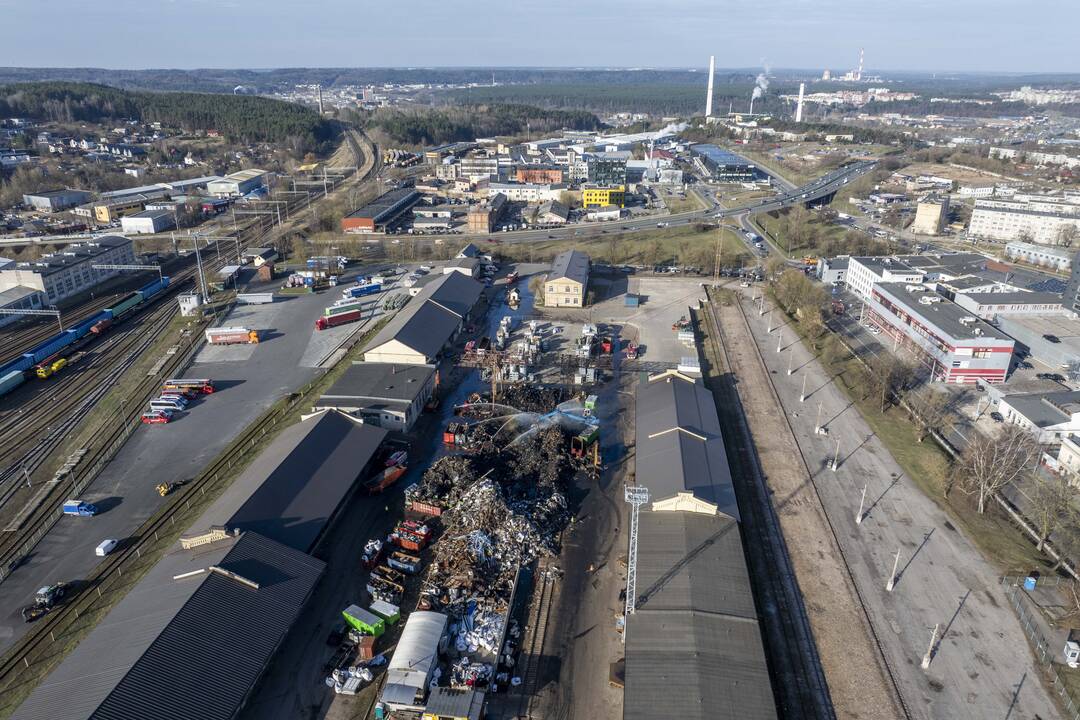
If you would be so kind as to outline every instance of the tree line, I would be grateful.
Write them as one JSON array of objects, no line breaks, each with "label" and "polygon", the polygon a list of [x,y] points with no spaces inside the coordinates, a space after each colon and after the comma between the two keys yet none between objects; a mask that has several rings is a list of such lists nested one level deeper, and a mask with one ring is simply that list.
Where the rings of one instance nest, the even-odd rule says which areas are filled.
[{"label": "tree line", "polygon": [[378,109],[367,118],[367,125],[382,131],[399,143],[416,146],[426,146],[485,137],[555,132],[563,129],[582,130],[598,130],[605,126],[594,114],[581,110],[552,110],[517,104],[481,104],[433,109],[412,110]]},{"label": "tree line", "polygon": [[103,85],[67,82],[38,82],[0,85],[0,117],[22,117],[59,122],[102,122],[124,119],[135,119],[145,122],[157,122],[187,131],[216,129],[231,140],[248,143],[257,142],[289,143],[296,150],[323,150],[337,135],[335,124],[322,118],[313,110],[299,105],[257,96],[192,93],[186,92],[170,93],[124,90]]}]

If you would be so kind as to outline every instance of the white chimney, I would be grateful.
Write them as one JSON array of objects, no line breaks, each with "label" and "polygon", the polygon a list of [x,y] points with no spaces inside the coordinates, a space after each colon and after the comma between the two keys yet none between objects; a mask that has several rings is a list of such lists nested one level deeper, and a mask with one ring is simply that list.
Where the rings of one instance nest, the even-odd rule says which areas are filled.
[{"label": "white chimney", "polygon": [[715,60],[714,56],[710,56],[708,82],[705,116],[710,118],[712,114],[712,107],[714,80]]},{"label": "white chimney", "polygon": [[795,123],[802,123],[802,118],[805,88],[805,83],[800,83],[798,99],[795,118]]}]

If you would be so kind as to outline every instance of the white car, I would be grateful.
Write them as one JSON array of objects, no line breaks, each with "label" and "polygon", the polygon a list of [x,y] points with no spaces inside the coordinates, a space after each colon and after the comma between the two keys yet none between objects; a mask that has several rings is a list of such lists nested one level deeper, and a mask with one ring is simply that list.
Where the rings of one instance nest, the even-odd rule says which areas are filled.
[{"label": "white car", "polygon": [[876,336],[877,335],[881,334],[881,330],[879,328],[872,326],[868,326],[868,330],[871,334]]}]

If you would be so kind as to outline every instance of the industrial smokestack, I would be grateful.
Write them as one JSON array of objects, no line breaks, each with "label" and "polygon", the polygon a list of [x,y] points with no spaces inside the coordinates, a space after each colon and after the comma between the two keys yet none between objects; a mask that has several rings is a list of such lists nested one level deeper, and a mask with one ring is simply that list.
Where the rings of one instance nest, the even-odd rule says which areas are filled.
[{"label": "industrial smokestack", "polygon": [[317,85],[318,93],[318,106],[320,117],[324,114],[323,98],[321,84]]},{"label": "industrial smokestack", "polygon": [[714,86],[714,75],[715,67],[714,56],[710,56],[706,107],[705,114],[706,118],[711,117],[712,113],[713,90]]},{"label": "industrial smokestack", "polygon": [[863,70],[864,64],[864,49],[860,48],[859,61],[858,69],[855,76],[856,81],[861,81],[862,77]]},{"label": "industrial smokestack", "polygon": [[798,123],[802,122],[803,106],[804,101],[805,83],[800,83],[798,99],[795,117],[795,122]]},{"label": "industrial smokestack", "polygon": [[759,95],[756,91],[752,96],[751,98],[748,115],[752,116],[753,115],[753,111],[754,99]]}]

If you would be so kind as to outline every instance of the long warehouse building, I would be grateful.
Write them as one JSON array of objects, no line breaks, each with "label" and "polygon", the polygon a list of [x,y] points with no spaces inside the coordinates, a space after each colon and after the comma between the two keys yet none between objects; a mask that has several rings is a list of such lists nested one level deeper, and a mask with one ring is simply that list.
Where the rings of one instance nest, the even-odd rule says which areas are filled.
[{"label": "long warehouse building", "polygon": [[341,221],[342,232],[349,233],[369,233],[383,230],[389,225],[399,218],[420,199],[420,194],[414,188],[407,187],[388,191],[368,204],[346,215]]},{"label": "long warehouse building", "polygon": [[342,508],[355,493],[359,480],[376,467],[377,453],[388,431],[360,423],[336,411],[322,412],[285,429],[220,496],[181,539],[120,600],[12,715],[13,720],[128,720],[132,718],[226,720],[236,717],[244,708],[266,668],[298,618],[325,569],[325,563],[311,555]]},{"label": "long warehouse building", "polygon": [[698,381],[671,369],[639,384],[636,397],[637,483],[648,488],[651,502],[642,507],[639,526],[636,611],[626,619],[624,720],[653,720],[659,717],[676,717],[682,720],[775,720],[777,713],[739,527],[740,517],[713,395]]}]

